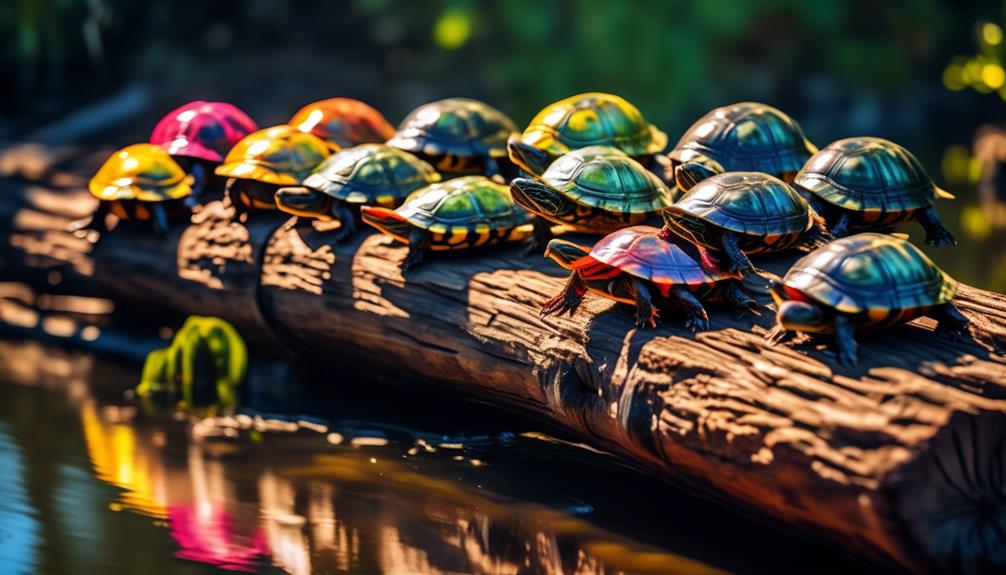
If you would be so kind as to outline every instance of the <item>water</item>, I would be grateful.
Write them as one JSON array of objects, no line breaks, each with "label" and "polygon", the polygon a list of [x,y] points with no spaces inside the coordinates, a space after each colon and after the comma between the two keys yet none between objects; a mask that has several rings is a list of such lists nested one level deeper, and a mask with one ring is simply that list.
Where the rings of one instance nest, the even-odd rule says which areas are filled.
[{"label": "water", "polygon": [[179,413],[151,414],[126,394],[138,377],[137,371],[30,342],[0,341],[0,570],[4,573],[209,573],[233,571],[276,573],[593,573],[847,572],[861,569],[826,549],[789,537],[615,464],[608,456],[535,430],[531,423],[481,407],[436,400],[432,406],[417,398],[396,398],[397,411],[383,408],[375,398],[304,394],[295,384],[275,382],[280,389],[260,402],[281,414],[249,409],[235,417],[199,418]]}]

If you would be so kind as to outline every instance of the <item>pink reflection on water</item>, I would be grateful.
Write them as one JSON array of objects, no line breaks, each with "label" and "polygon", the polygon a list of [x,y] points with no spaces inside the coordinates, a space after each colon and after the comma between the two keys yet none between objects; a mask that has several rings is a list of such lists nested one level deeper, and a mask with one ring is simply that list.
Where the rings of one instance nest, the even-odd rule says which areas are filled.
[{"label": "pink reflection on water", "polygon": [[[264,535],[260,528],[254,527],[249,535],[243,535],[236,532],[234,519],[225,509],[217,507],[200,507],[188,504],[171,505],[168,512],[171,536],[181,548],[175,553],[179,558],[211,564],[224,569],[249,572],[255,571],[269,554]],[[248,544],[241,543],[242,538],[246,540]]]}]

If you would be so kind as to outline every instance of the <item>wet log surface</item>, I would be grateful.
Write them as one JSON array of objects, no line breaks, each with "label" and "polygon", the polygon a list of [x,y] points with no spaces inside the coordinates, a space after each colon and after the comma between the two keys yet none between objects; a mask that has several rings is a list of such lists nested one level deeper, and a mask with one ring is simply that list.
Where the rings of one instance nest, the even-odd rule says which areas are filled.
[{"label": "wet log surface", "polygon": [[[666,311],[657,329],[636,330],[626,307],[590,297],[573,318],[538,318],[539,304],[562,288],[564,273],[539,257],[523,257],[521,247],[496,249],[472,256],[433,256],[406,281],[397,268],[406,250],[383,236],[362,234],[340,246],[309,223],[256,212],[246,224],[236,223],[221,203],[213,204],[166,238],[155,238],[143,228],[121,225],[96,246],[61,231],[67,223],[93,207],[81,186],[92,159],[78,156],[34,179],[3,178],[0,230],[7,238],[0,256],[4,277],[43,285],[54,276],[143,310],[222,316],[261,349],[336,355],[369,366],[376,373],[406,374],[444,392],[460,392],[543,417],[663,477],[695,486],[718,500],[843,545],[872,559],[918,571],[1000,572],[1006,568],[1006,296],[962,286],[957,303],[973,323],[969,337],[953,342],[933,336],[934,322],[924,318],[894,330],[860,337],[860,367],[843,369],[824,341],[808,339],[770,348],[762,340],[773,319],[764,279],[746,281],[762,305],[760,318],[738,319],[710,304],[711,330],[691,338],[676,315]],[[755,261],[769,279],[784,272],[800,253]]]}]

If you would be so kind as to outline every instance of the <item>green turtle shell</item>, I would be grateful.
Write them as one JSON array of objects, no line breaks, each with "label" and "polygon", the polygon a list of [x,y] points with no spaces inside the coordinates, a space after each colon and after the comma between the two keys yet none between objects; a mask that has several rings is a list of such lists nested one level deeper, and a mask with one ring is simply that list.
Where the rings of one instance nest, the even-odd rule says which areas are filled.
[{"label": "green turtle shell", "polygon": [[640,225],[622,229],[605,236],[592,249],[590,256],[596,260],[639,278],[661,284],[682,285],[711,284],[722,280],[737,278],[736,274],[723,271],[713,271],[703,267],[697,253],[676,242],[661,239],[659,229],[651,226]]},{"label": "green turtle shell", "polygon": [[364,144],[340,151],[326,159],[313,173],[304,180],[303,185],[324,193],[351,204],[395,206],[411,193],[420,188],[439,181],[441,177],[430,164],[411,154],[383,144]]},{"label": "green turtle shell", "polygon": [[797,261],[782,280],[784,286],[795,289],[817,302],[845,313],[864,313],[878,314],[916,308],[926,308],[950,302],[957,289],[957,283],[917,248],[906,240],[886,234],[864,233],[836,240]]},{"label": "green turtle shell", "polygon": [[521,141],[544,150],[554,157],[575,149],[597,145],[608,145],[616,147],[633,157],[662,152],[666,145],[668,136],[654,126],[648,123],[638,109],[623,98],[610,94],[594,92],[576,95],[551,104],[536,115],[522,135]]},{"label": "green turtle shell", "polygon": [[804,198],[790,186],[781,180],[767,174],[754,172],[727,172],[704,180],[690,190],[667,211],[671,214],[689,214],[729,231],[760,236],[799,234],[807,231],[814,223],[810,207]]},{"label": "green turtle shell", "polygon": [[499,158],[507,156],[506,142],[509,136],[518,131],[515,123],[500,111],[480,101],[463,98],[449,98],[424,105],[412,111],[400,125],[397,132],[386,144],[413,153],[422,153],[432,157],[447,154],[458,156],[486,156]]},{"label": "green turtle shell", "polygon": [[851,210],[890,213],[908,211],[931,206],[934,200],[945,193],[937,187],[915,156],[899,145],[881,138],[869,137],[857,137],[836,141],[814,155],[797,175],[793,184],[836,206]]},{"label": "green turtle shell", "polygon": [[592,146],[569,152],[553,162],[541,177],[544,182],[575,203],[616,213],[644,213],[655,212],[670,206],[674,200],[672,192],[658,177],[619,149],[607,146]]},{"label": "green turtle shell", "polygon": [[530,214],[515,204],[510,195],[508,187],[497,183],[483,176],[466,176],[430,185],[413,192],[396,212],[411,224],[435,233],[456,232],[464,228],[492,230],[510,229],[530,222]]},{"label": "green turtle shell", "polygon": [[701,154],[716,161],[727,171],[747,171],[768,173],[779,177],[796,173],[818,149],[805,137],[801,128],[790,116],[775,108],[764,104],[752,102],[742,102],[714,109],[695,122],[681,138],[675,147],[668,155],[671,160],[679,163],[689,161]]}]

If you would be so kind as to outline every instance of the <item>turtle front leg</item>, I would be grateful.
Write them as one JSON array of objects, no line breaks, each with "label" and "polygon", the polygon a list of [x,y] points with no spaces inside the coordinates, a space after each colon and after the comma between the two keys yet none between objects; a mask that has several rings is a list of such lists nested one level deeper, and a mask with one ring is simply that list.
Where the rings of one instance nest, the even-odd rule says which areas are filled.
[{"label": "turtle front leg", "polygon": [[552,224],[547,220],[539,216],[535,216],[532,220],[533,232],[525,255],[541,255],[550,241],[555,237],[552,231]]},{"label": "turtle front leg", "polygon": [[768,346],[772,347],[776,345],[792,339],[796,334],[796,332],[785,328],[782,324],[777,322],[777,324],[765,334],[764,338]]},{"label": "turtle front leg", "polygon": [[740,282],[732,281],[727,281],[724,286],[723,296],[733,309],[735,313],[735,319],[739,319],[748,314],[759,316],[761,315],[759,310],[757,301],[741,286]]},{"label": "turtle front leg", "polygon": [[170,230],[170,224],[168,218],[167,212],[163,205],[157,204],[151,206],[151,219],[155,236],[162,237],[168,234]]},{"label": "turtle front leg", "polygon": [[731,232],[724,232],[722,236],[722,247],[727,256],[729,261],[728,270],[732,272],[754,272],[754,266],[747,256],[739,247],[740,238],[738,234]]},{"label": "turtle front leg", "polygon": [[564,314],[573,315],[581,304],[587,289],[578,271],[573,271],[569,277],[563,289],[559,294],[545,302],[540,312],[540,317],[551,315],[561,316]]},{"label": "turtle front leg", "polygon": [[333,201],[332,210],[333,218],[340,222],[340,227],[333,236],[333,242],[338,243],[345,241],[355,233],[357,228],[356,223],[357,216],[351,208],[346,204],[340,201]]},{"label": "turtle front leg", "polygon": [[924,229],[926,233],[925,243],[937,247],[945,245],[956,245],[957,242],[953,235],[946,229],[934,207],[930,206],[920,214],[918,220]]},{"label": "turtle front leg", "polygon": [[709,328],[708,315],[700,301],[684,286],[673,286],[669,293],[682,308],[686,316],[686,327],[691,331],[693,336],[699,331],[704,331]]},{"label": "turtle front leg", "polygon": [[931,310],[928,315],[938,321],[935,333],[940,336],[955,340],[966,332],[971,321],[965,316],[951,303],[946,303]]},{"label": "turtle front leg", "polygon": [[854,328],[851,319],[841,313],[837,313],[834,320],[833,327],[838,359],[841,364],[846,367],[853,367],[858,364],[857,343],[854,336]]},{"label": "turtle front leg", "polygon": [[423,260],[425,253],[433,242],[430,233],[420,228],[414,228],[410,231],[409,238],[409,251],[407,256],[403,261],[400,267],[403,275],[409,275]]}]

